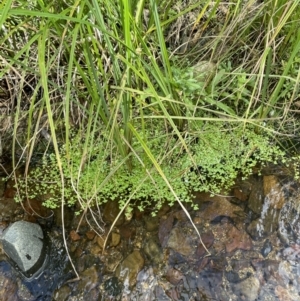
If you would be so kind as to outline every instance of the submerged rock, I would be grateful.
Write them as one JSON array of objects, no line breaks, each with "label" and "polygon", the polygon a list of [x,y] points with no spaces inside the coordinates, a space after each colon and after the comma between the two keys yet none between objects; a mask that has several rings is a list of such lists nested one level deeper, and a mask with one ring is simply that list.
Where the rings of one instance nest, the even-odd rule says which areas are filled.
[{"label": "submerged rock", "polygon": [[116,271],[116,276],[122,281],[123,281],[125,286],[131,286],[135,285],[137,278],[138,273],[141,271],[144,265],[144,259],[139,251],[135,250],[125,258],[123,262],[119,265]]},{"label": "submerged rock", "polygon": [[268,238],[264,243],[264,244],[261,250],[261,255],[262,253],[263,257],[267,257],[270,252],[271,252],[273,248],[272,244]]},{"label": "submerged rock", "polygon": [[22,272],[27,272],[34,269],[36,273],[36,271],[42,266],[44,257],[43,251],[44,243],[43,241],[44,237],[42,229],[39,225],[23,221],[19,221],[12,224],[6,229],[4,231],[2,237],[3,248],[6,254],[15,262]]},{"label": "submerged rock", "polygon": [[249,194],[248,207],[250,209],[256,214],[260,215],[263,207],[264,199],[264,192],[262,180],[259,176],[258,179],[257,177],[253,182],[253,183],[250,195]]},{"label": "submerged rock", "polygon": [[281,209],[285,203],[285,199],[284,192],[277,177],[273,175],[269,175],[271,176],[264,176],[263,181],[263,188],[265,197],[267,197],[270,201],[271,207],[275,209]]},{"label": "submerged rock", "polygon": [[1,300],[12,301],[18,301],[17,292],[18,289],[16,281],[13,279],[13,275],[9,265],[7,262],[1,261],[0,262],[0,295]]},{"label": "submerged rock", "polygon": [[258,295],[260,287],[260,283],[258,279],[255,277],[250,277],[237,284],[233,285],[233,290],[236,295],[241,299],[238,300],[242,300],[253,301],[257,300]]},{"label": "submerged rock", "polygon": [[194,255],[195,250],[193,238],[193,233],[194,232],[190,231],[190,228],[184,227],[177,227],[172,229],[167,243],[167,247],[168,247],[179,253],[184,256]]}]

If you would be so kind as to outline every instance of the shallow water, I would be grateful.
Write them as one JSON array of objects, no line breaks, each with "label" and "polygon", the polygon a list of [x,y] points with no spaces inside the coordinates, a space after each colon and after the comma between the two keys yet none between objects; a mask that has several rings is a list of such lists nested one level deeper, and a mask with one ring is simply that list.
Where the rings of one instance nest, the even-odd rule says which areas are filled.
[{"label": "shallow water", "polygon": [[[199,205],[199,211],[191,211],[191,216],[211,254],[207,255],[192,226],[181,209],[176,206],[172,208],[164,207],[157,217],[151,217],[150,212],[140,213],[136,212],[132,220],[123,222],[114,229],[106,250],[102,255],[103,242],[91,229],[88,222],[83,222],[77,237],[71,231],[76,229],[79,220],[69,213],[70,218],[66,220],[69,248],[71,256],[81,280],[66,282],[75,277],[68,262],[63,244],[60,240],[61,230],[58,220],[47,230],[52,243],[49,258],[49,264],[41,276],[31,281],[26,281],[10,265],[3,254],[0,263],[0,295],[5,286],[9,288],[1,301],[12,300],[66,301],[85,300],[200,300],[237,301],[300,300],[300,194],[298,184],[287,177],[266,174],[262,176],[252,176],[247,181],[239,182],[228,195],[211,197],[203,193],[196,194],[195,200]],[[18,207],[11,211],[7,206],[7,202],[3,197],[0,202],[5,203],[7,215],[2,214],[0,219],[8,221],[26,219],[26,215]],[[103,218],[107,223],[106,232],[109,227],[109,223],[104,213]],[[104,211],[111,215],[110,204]],[[12,211],[18,213],[12,218]]]}]

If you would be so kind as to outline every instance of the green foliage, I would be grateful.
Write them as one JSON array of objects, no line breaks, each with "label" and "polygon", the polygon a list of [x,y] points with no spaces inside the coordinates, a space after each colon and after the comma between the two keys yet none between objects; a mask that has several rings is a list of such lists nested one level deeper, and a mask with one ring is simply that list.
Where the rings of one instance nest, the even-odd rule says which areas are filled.
[{"label": "green foliage", "polygon": [[[192,202],[192,191],[207,191],[213,193],[219,193],[222,189],[230,188],[238,174],[249,175],[255,166],[269,162],[278,162],[284,158],[284,153],[273,143],[267,134],[255,134],[254,128],[250,126],[245,127],[235,126],[224,122],[221,127],[211,123],[205,123],[199,132],[197,139],[189,142],[190,155],[183,149],[173,135],[166,135],[158,130],[145,133],[151,152],[159,161],[162,170],[182,202]],[[172,206],[175,201],[174,196],[139,144],[137,140],[133,138],[136,156],[132,158],[132,171],[129,172],[120,155],[110,153],[107,148],[107,141],[103,136],[88,147],[88,154],[83,160],[83,138],[78,135],[73,137],[69,150],[70,159],[68,160],[64,145],[60,150],[64,178],[65,198],[69,206],[74,206],[79,199],[82,209],[96,203],[101,204],[109,200],[116,200],[122,208],[135,188],[140,187],[132,196],[141,211],[147,206],[152,206],[155,213],[165,201]],[[41,165],[33,168],[27,178],[19,180],[18,185],[21,193],[18,197],[24,197],[27,188],[28,197],[47,196],[44,205],[53,209],[60,205],[61,181],[59,169],[54,154],[44,159]],[[142,160],[142,166],[138,159]]]}]

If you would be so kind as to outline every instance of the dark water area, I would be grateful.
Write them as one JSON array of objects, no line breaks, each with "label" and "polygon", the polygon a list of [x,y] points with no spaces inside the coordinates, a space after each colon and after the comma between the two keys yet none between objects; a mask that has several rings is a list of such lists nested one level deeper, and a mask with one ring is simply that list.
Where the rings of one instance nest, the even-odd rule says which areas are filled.
[{"label": "dark water area", "polygon": [[[206,193],[195,193],[195,202],[200,208],[195,211],[189,210],[194,226],[191,223],[180,206],[169,207],[165,204],[156,217],[151,217],[151,210],[140,213],[137,210],[129,221],[123,215],[108,237],[106,248],[103,252],[103,245],[111,224],[118,212],[118,208],[115,203],[109,202],[100,208],[102,217],[95,212],[90,213],[82,220],[72,210],[66,209],[65,220],[66,241],[70,255],[80,279],[76,279],[76,275],[71,266],[62,238],[62,227],[59,211],[54,212],[52,223],[45,223],[40,217],[27,214],[20,205],[12,201],[10,188],[4,185],[0,192],[0,228],[1,232],[9,223],[19,220],[41,223],[49,241],[48,256],[42,273],[31,279],[24,277],[9,261],[3,250],[0,256],[0,301],[53,301],[93,300],[99,301],[114,300],[168,300],[267,301],[271,300],[286,301],[300,300],[300,194],[299,183],[279,169],[275,171],[270,169],[264,171],[262,175],[254,175],[243,181],[238,179],[233,189],[224,195],[211,196]],[[32,201],[32,205],[40,215],[48,216],[38,201]],[[103,233],[99,236],[95,222],[93,215],[99,225],[103,227]],[[204,248],[193,226],[199,230]]]}]

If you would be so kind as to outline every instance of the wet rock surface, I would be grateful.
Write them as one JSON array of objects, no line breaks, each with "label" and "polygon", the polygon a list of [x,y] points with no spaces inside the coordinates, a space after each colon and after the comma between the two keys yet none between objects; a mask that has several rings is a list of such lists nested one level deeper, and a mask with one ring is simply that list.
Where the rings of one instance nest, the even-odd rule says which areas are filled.
[{"label": "wet rock surface", "polygon": [[[96,221],[102,228],[101,232],[91,220],[75,216],[71,208],[66,211],[65,236],[70,255],[79,277],[73,272],[62,240],[63,234],[59,212],[54,212],[52,224],[35,216],[33,212],[28,215],[20,206],[3,196],[0,200],[0,208],[4,208],[0,215],[0,233],[4,233],[8,225],[19,220],[29,221],[41,224],[44,232],[49,240],[49,256],[50,268],[45,268],[42,274],[29,282],[8,262],[3,250],[0,256],[0,295],[3,301],[38,301],[120,300],[124,301],[157,300],[165,300],[270,301],[300,300],[300,193],[299,184],[269,173],[261,176],[252,176],[246,181],[239,181],[227,195],[212,197],[205,193],[197,193],[194,199],[200,210],[189,212],[205,246],[201,244],[197,233],[179,206],[169,207],[165,205],[155,218],[151,216],[151,211],[140,213],[135,212],[133,220],[126,220],[124,216],[110,232],[110,226],[119,211],[115,203],[109,202],[103,206],[103,218],[106,224]],[[37,199],[33,208],[41,213]],[[12,187],[8,188],[7,196],[12,195]],[[104,250],[104,239],[108,242]],[[44,212],[44,216],[49,216],[49,212]],[[1,193],[5,194],[5,187]]]}]

